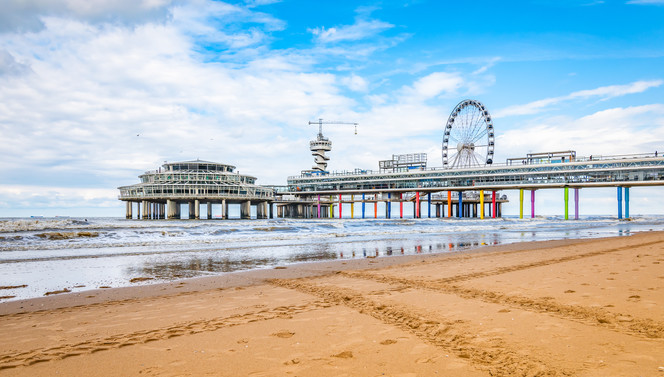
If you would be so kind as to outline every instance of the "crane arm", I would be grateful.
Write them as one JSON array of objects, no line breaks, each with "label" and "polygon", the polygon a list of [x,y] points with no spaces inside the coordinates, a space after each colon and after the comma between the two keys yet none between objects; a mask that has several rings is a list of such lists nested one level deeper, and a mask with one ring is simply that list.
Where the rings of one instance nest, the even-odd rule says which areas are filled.
[{"label": "crane arm", "polygon": [[357,126],[360,124],[356,122],[335,121],[323,121],[323,119],[319,118],[320,119],[316,122],[309,121],[308,124],[311,125],[315,125],[315,124],[319,125],[319,132],[318,134],[319,138],[323,138],[322,129],[322,125],[325,124],[341,124],[354,125],[355,127],[355,134],[357,134]]}]

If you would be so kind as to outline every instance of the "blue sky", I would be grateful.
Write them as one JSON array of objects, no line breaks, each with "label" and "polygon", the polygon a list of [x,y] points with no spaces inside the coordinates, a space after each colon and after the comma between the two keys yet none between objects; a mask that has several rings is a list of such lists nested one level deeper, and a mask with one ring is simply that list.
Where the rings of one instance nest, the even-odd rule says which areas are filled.
[{"label": "blue sky", "polygon": [[[574,149],[580,155],[644,153],[664,148],[664,0],[579,1],[569,0],[447,2],[443,1],[324,1],[96,0],[3,0],[0,26],[0,217],[37,215],[120,216],[124,214],[116,187],[137,182],[137,175],[165,162],[198,158],[234,164],[240,172],[257,176],[262,184],[286,184],[286,178],[310,167],[313,161],[307,147],[317,130],[306,122],[320,118],[360,122],[357,136],[349,126],[328,127],[323,132],[333,140],[330,170],[376,169],[378,161],[394,154],[428,152],[430,166],[441,166],[441,134],[450,111],[465,97],[482,101],[493,115],[496,132],[496,162],[531,152]],[[608,214],[616,212],[614,190],[582,190],[581,214]],[[664,213],[660,189],[633,189],[631,213]],[[561,214],[562,191],[538,192],[538,214]],[[516,213],[518,196],[508,192],[514,201],[505,212]]]}]

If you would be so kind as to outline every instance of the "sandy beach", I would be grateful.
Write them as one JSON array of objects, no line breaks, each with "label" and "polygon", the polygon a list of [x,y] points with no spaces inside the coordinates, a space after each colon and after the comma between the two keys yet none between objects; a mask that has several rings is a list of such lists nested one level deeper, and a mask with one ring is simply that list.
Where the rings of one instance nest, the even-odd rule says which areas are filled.
[{"label": "sandy beach", "polygon": [[175,283],[82,292],[0,304],[0,375],[26,376],[435,376],[664,376],[664,232],[646,232],[627,237],[586,240],[553,241],[499,246],[461,253],[420,255],[312,263],[188,280]]}]

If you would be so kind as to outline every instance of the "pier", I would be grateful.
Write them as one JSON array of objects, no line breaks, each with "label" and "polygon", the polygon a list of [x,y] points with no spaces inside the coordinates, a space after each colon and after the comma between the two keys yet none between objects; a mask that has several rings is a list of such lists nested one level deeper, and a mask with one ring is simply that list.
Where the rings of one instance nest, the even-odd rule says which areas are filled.
[{"label": "pier", "polygon": [[[531,218],[536,216],[535,199],[536,191],[547,189],[563,189],[564,193],[562,213],[569,219],[569,191],[573,190],[574,202],[574,219],[579,217],[579,190],[600,187],[615,187],[617,191],[618,218],[629,217],[629,187],[654,186],[664,186],[664,159],[654,153],[611,156],[576,157],[576,153],[567,150],[564,157],[561,152],[544,153],[544,157],[509,158],[506,163],[487,166],[464,168],[423,168],[394,172],[358,170],[332,173],[306,173],[288,178],[288,185],[276,192],[277,197],[290,195],[310,201],[318,197],[363,195],[381,199],[405,196],[425,196],[430,194],[445,195],[452,198],[464,198],[474,192],[486,202],[487,191],[493,196],[503,190],[519,190],[520,218],[524,218],[524,199],[526,190],[530,192]],[[471,213],[462,209],[459,213],[464,217]]]}]

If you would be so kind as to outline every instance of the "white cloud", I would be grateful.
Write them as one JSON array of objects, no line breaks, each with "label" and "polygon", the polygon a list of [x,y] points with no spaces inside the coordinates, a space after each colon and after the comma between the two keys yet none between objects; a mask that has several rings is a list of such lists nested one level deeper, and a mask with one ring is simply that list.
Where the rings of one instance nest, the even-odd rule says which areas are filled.
[{"label": "white cloud", "polygon": [[350,89],[350,90],[358,92],[366,92],[368,89],[368,83],[365,79],[358,75],[352,74],[353,75],[342,78],[342,83]]},{"label": "white cloud", "polygon": [[517,129],[499,132],[496,144],[496,155],[499,163],[503,158],[524,156],[531,152],[541,152],[561,150],[576,150],[579,156],[598,155],[615,155],[637,153],[651,153],[657,150],[664,150],[664,145],[660,144],[664,138],[664,105],[660,104],[608,109],[576,119],[558,117],[546,120],[540,120],[522,125]]},{"label": "white cloud", "polygon": [[[326,110],[332,113],[344,112],[353,102],[339,94],[339,81],[334,75],[323,73],[308,73],[309,62],[297,65],[298,60],[281,53],[253,57],[243,65],[204,62],[194,51],[196,47],[183,30],[179,20],[166,23],[149,23],[128,28],[121,25],[96,25],[55,17],[45,17],[42,32],[0,35],[1,71],[11,73],[24,66],[32,69],[20,75],[0,76],[0,134],[3,183],[25,191],[26,195],[60,186],[108,188],[106,200],[117,201],[115,186],[137,183],[137,174],[158,167],[163,161],[199,158],[235,164],[242,172],[258,176],[261,184],[284,184],[284,171],[295,173],[309,165],[306,137],[310,134],[305,122]],[[0,192],[0,203],[15,203],[13,196],[7,190]],[[350,82],[358,90],[364,85],[358,75]],[[75,200],[58,200],[58,205],[78,205]],[[279,161],[283,166],[275,170],[267,161]],[[80,195],[73,190],[70,196]]]},{"label": "white cloud", "polygon": [[438,72],[434,72],[417,80],[412,86],[409,86],[402,89],[403,94],[402,95],[410,100],[420,101],[433,98],[442,94],[448,94],[455,93],[466,84],[466,83],[459,73]]},{"label": "white cloud", "polygon": [[649,5],[664,5],[664,0],[629,0],[631,1],[627,1],[627,4]]},{"label": "white cloud", "polygon": [[93,207],[97,206],[110,207],[115,207],[117,204],[115,199],[119,193],[115,189],[86,188],[58,187],[48,186],[50,187],[27,185],[3,185],[0,185],[0,197],[6,203],[11,203],[14,208],[56,208],[79,207]]},{"label": "white cloud", "polygon": [[395,26],[389,23],[377,20],[366,20],[358,19],[355,24],[338,27],[332,27],[327,29],[323,27],[314,28],[309,30],[316,38],[317,41],[323,43],[331,43],[345,41],[355,41],[367,38],[373,36],[391,28]]},{"label": "white cloud", "polygon": [[2,4],[3,9],[0,13],[0,32],[15,31],[38,31],[44,28],[43,17],[61,17],[96,23],[97,22],[117,22],[129,24],[141,23],[150,20],[162,20],[168,16],[168,6],[176,2],[176,0],[65,0],[61,1],[41,0],[5,0]]},{"label": "white cloud", "polygon": [[497,110],[494,114],[494,118],[518,115],[523,115],[536,114],[541,112],[552,106],[562,102],[577,99],[583,99],[597,97],[601,100],[605,100],[630,94],[640,93],[652,88],[658,87],[664,84],[664,80],[653,80],[651,81],[638,81],[624,85],[616,85],[601,87],[595,89],[578,91],[565,96],[548,98],[531,102],[527,104],[511,106],[504,109]]}]

